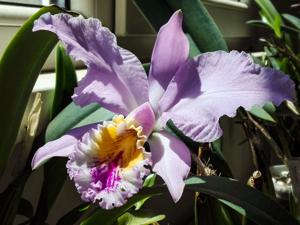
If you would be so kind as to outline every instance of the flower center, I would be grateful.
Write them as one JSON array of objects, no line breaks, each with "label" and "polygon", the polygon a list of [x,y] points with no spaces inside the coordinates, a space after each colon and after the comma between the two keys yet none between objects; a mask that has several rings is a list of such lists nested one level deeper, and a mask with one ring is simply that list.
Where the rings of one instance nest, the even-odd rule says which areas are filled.
[{"label": "flower center", "polygon": [[109,163],[113,162],[118,165],[122,169],[130,169],[142,160],[144,159],[144,153],[143,155],[144,148],[143,146],[146,140],[146,136],[142,132],[142,127],[135,127],[131,122],[126,120],[123,116],[115,116],[112,121],[105,124],[103,128],[99,131],[99,135],[97,135],[95,140],[98,146],[98,158],[100,164],[105,163]]}]

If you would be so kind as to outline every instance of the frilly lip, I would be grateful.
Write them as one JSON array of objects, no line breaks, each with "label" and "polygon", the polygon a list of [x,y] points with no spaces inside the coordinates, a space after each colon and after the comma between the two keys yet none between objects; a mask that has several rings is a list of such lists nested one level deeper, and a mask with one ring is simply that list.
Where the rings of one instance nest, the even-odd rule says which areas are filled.
[{"label": "frilly lip", "polygon": [[[81,195],[82,200],[89,202],[98,202],[99,206],[103,208],[108,209],[121,206],[126,203],[128,198],[137,193],[142,186],[144,177],[150,173],[150,167],[152,163],[150,157],[150,153],[146,152],[143,146],[147,138],[143,133],[143,129],[140,127],[136,127],[131,123],[127,123],[123,116],[115,116],[112,121],[108,121],[99,126],[95,129],[91,129],[88,133],[83,136],[82,140],[78,142],[76,150],[70,155],[67,167],[69,176],[75,183],[77,190]],[[135,147],[135,150],[141,151],[143,158],[133,158],[134,163],[129,166],[123,168],[120,163],[122,162],[122,157],[119,153],[125,154],[121,152],[110,157],[112,160],[100,157],[99,152],[102,144],[106,144],[113,145],[113,143],[105,142],[105,137],[101,136],[107,134],[105,129],[110,130],[117,140],[117,136],[126,133],[128,129],[136,131],[137,139]],[[115,133],[111,131],[117,131]]]}]

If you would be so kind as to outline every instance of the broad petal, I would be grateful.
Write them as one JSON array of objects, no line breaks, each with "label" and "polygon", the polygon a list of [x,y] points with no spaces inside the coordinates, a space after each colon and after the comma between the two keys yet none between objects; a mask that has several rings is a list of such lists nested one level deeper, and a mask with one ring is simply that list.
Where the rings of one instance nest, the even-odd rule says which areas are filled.
[{"label": "broad petal", "polygon": [[[211,142],[218,138],[222,133],[217,123],[220,117],[224,115],[232,117],[236,115],[236,109],[241,106],[248,110],[255,105],[261,106],[269,100],[278,106],[283,100],[294,100],[294,83],[290,80],[288,76],[274,69],[262,67],[253,63],[252,59],[244,52],[233,51],[229,53],[218,51],[219,52],[206,53],[196,57],[192,63],[196,66],[198,77],[197,79],[194,72],[190,78],[180,83],[182,73],[178,73],[167,89],[160,103],[160,107],[166,112],[163,116],[163,125],[168,119],[172,119],[176,126],[184,132],[188,136],[197,141],[206,142]],[[193,82],[198,79],[198,85]]]},{"label": "broad petal", "polygon": [[70,130],[67,134],[56,140],[47,143],[36,151],[35,155],[34,155],[31,163],[32,169],[36,169],[37,168],[43,164],[48,160],[53,157],[68,157],[74,150],[77,143],[87,131],[95,127],[96,127],[97,124],[91,124],[83,127],[77,128]]},{"label": "broad petal", "polygon": [[109,62],[122,63],[122,58],[119,52],[115,36],[106,28],[102,26],[99,20],[93,18],[85,19],[82,16],[74,17],[68,14],[61,14],[51,15],[49,12],[41,16],[34,24],[33,31],[46,30],[55,33],[58,37],[66,46],[68,52],[74,59],[83,61],[88,67],[92,64],[96,65],[100,65],[104,67],[109,65]]},{"label": "broad petal", "polygon": [[138,105],[133,103],[129,93],[127,92],[123,83],[119,82],[118,77],[114,76],[114,71],[101,71],[101,69],[93,66],[88,68],[87,75],[79,82],[79,86],[74,90],[74,94],[72,97],[73,100],[77,105],[84,106],[91,103],[98,103],[102,106],[111,111],[118,114],[122,114],[126,115],[133,109]]},{"label": "broad petal", "polygon": [[166,124],[166,123],[170,118],[178,129],[184,133],[187,136],[191,138],[196,141],[203,143],[207,142],[211,142],[221,137],[223,132],[219,124],[219,119],[209,112],[190,105],[183,109],[179,110],[175,112],[167,112],[163,113],[161,118],[162,124]]},{"label": "broad petal", "polygon": [[[68,52],[74,59],[83,61],[88,67],[87,77],[80,83],[78,88],[73,97],[75,102],[82,106],[95,102],[105,105],[106,108],[116,113],[127,113],[141,104],[148,101],[148,86],[146,74],[140,62],[134,54],[117,46],[116,37],[106,28],[102,26],[99,20],[95,19],[85,19],[81,17],[73,17],[67,14],[60,14],[52,15],[48,13],[41,16],[35,23],[33,31],[46,30],[55,33],[58,37],[66,46]],[[111,95],[107,95],[108,92],[115,92],[116,96],[112,97]],[[88,88],[84,85],[93,83]],[[127,96],[122,98],[117,96]],[[102,89],[98,89],[99,85]]]},{"label": "broad petal", "polygon": [[180,198],[183,192],[185,184],[184,180],[188,175],[190,169],[191,161],[189,149],[185,145],[185,144],[175,137],[165,132],[154,132],[148,141],[149,142],[152,156],[153,167],[153,171],[163,178],[167,186],[174,201],[177,202]]},{"label": "broad petal", "polygon": [[134,122],[136,126],[139,126],[143,127],[143,133],[147,136],[149,136],[151,133],[154,127],[156,121],[155,120],[155,115],[149,102],[146,102],[131,112],[126,118],[126,120],[130,120]]},{"label": "broad petal", "polygon": [[187,39],[182,29],[182,21],[183,17],[181,11],[176,11],[170,19],[167,24],[160,28],[153,51],[151,61],[151,66],[149,76],[150,91],[149,95],[151,104],[155,107],[158,101],[164,92],[175,73],[182,63],[183,63],[187,60],[189,52],[189,44]]}]

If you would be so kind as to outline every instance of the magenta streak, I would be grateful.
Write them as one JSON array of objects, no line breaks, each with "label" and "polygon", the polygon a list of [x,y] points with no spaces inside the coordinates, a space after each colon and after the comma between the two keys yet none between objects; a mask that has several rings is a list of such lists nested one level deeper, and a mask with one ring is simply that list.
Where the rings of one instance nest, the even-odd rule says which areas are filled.
[{"label": "magenta streak", "polygon": [[102,185],[101,186],[100,191],[104,189],[111,190],[117,187],[118,184],[121,179],[120,178],[118,175],[118,170],[119,172],[118,165],[117,161],[118,162],[120,157],[118,156],[116,159],[110,162],[101,164],[100,166],[94,168],[92,171],[93,182],[95,183],[99,183],[97,182],[100,181]]}]

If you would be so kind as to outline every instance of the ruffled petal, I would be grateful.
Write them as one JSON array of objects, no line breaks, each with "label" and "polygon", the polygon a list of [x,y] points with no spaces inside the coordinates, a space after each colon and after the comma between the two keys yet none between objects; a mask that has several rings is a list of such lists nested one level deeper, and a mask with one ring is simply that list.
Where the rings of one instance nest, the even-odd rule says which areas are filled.
[{"label": "ruffled petal", "polygon": [[150,154],[144,150],[143,146],[145,142],[146,138],[139,130],[139,128],[133,127],[131,123],[127,123],[122,116],[115,116],[113,121],[109,121],[92,129],[83,136],[81,140],[77,142],[75,149],[69,156],[69,160],[67,164],[67,169],[70,179],[74,181],[77,190],[81,195],[82,200],[89,202],[98,203],[100,207],[107,209],[123,206],[130,197],[139,191],[143,185],[143,178],[149,174],[151,165]]},{"label": "ruffled petal", "polygon": [[147,136],[149,136],[152,131],[156,121],[155,120],[155,116],[151,106],[149,102],[146,102],[131,112],[126,118],[126,120],[128,120],[132,121],[135,125],[136,126],[141,126],[143,129],[143,133]]},{"label": "ruffled petal", "polygon": [[76,103],[82,106],[95,102],[99,103],[115,113],[119,113],[126,114],[144,102],[148,101],[148,86],[146,74],[140,62],[134,54],[117,46],[116,37],[106,28],[102,26],[99,20],[90,18],[86,19],[79,17],[73,17],[67,14],[59,14],[53,15],[46,13],[37,20],[34,25],[33,31],[46,30],[55,33],[58,37],[66,46],[68,52],[74,59],[83,61],[88,67],[88,71],[87,76],[79,83],[79,87],[75,91],[73,98]]},{"label": "ruffled petal", "polygon": [[185,184],[184,180],[188,175],[190,169],[191,161],[189,149],[185,145],[185,144],[175,137],[165,132],[154,132],[148,141],[150,145],[151,152],[153,165],[152,167],[154,172],[156,172],[165,182],[174,201],[177,202],[180,198],[183,192]]},{"label": "ruffled petal", "polygon": [[78,142],[86,132],[94,127],[96,127],[96,124],[90,124],[92,125],[87,125],[83,127],[77,128],[70,130],[67,134],[56,140],[47,143],[36,151],[35,155],[34,155],[31,163],[32,169],[35,169],[43,164],[48,160],[53,157],[68,157],[74,150]]},{"label": "ruffled petal", "polygon": [[167,24],[161,27],[158,33],[151,60],[151,66],[149,74],[150,93],[149,94],[151,104],[155,108],[158,101],[164,92],[175,73],[182,63],[183,63],[187,60],[189,52],[189,44],[187,39],[182,29],[182,22],[183,16],[181,11],[176,11],[170,19]]},{"label": "ruffled petal", "polygon": [[[255,105],[261,106],[269,100],[278,106],[283,100],[289,100],[293,101],[295,98],[293,81],[286,75],[274,69],[262,67],[253,63],[252,59],[244,52],[233,51],[229,53],[218,51],[219,52],[206,53],[197,57],[192,61],[188,63],[187,69],[177,73],[167,89],[160,103],[160,107],[162,111],[168,111],[163,114],[162,124],[164,125],[168,119],[172,119],[176,126],[188,136],[197,141],[204,142],[210,142],[219,138],[222,132],[218,124],[219,118],[224,115],[232,117],[236,115],[237,108],[241,106],[248,110]],[[192,69],[193,65],[196,67],[197,73]]]},{"label": "ruffled petal", "polygon": [[115,36],[106,28],[102,26],[99,20],[93,18],[85,19],[82,16],[74,17],[68,14],[61,14],[51,15],[49,12],[41,16],[34,24],[33,31],[46,30],[55,33],[58,37],[66,46],[68,52],[74,59],[83,61],[87,66],[94,65],[101,65],[101,67],[109,67],[110,63],[115,63],[122,64],[122,58],[119,52]]}]

